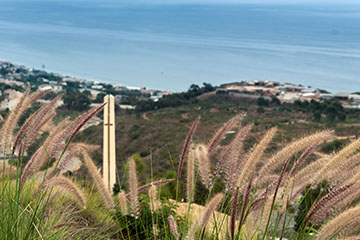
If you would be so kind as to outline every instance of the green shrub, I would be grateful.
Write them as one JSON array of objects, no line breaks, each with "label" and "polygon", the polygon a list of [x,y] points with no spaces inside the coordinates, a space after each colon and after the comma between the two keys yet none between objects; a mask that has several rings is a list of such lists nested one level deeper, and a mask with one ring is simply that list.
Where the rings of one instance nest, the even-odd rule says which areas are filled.
[{"label": "green shrub", "polygon": [[142,151],[140,154],[140,157],[146,157],[150,155],[150,152],[148,150],[144,150],[146,151]]},{"label": "green shrub", "polygon": [[334,140],[326,143],[322,145],[321,150],[323,152],[329,154],[334,152],[338,152],[340,150],[349,143],[349,140],[347,139],[336,139]]}]

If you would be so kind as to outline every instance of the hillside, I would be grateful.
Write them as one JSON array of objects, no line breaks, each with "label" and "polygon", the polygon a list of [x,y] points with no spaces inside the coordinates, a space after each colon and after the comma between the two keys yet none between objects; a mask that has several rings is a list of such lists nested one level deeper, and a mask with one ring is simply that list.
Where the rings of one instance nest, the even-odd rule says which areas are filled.
[{"label": "hillside", "polygon": [[[9,235],[8,239],[23,239],[23,235],[31,236],[25,239],[37,239],[38,234],[43,239],[50,239],[57,234],[59,239],[88,239],[90,235],[97,239],[159,239],[172,239],[168,228],[170,224],[176,225],[186,239],[196,239],[198,222],[205,221],[205,216],[216,216],[213,220],[207,219],[202,231],[205,239],[217,238],[224,239],[228,225],[234,240],[247,237],[254,224],[263,237],[280,234],[289,239],[308,239],[308,226],[312,229],[319,229],[317,236],[324,240],[339,228],[336,222],[351,223],[354,211],[358,214],[359,206],[352,207],[355,199],[359,199],[358,175],[360,139],[354,141],[335,154],[328,154],[315,160],[315,156],[336,151],[357,136],[359,111],[343,109],[338,102],[296,102],[290,105],[282,104],[275,98],[268,100],[262,98],[250,101],[245,98],[230,98],[226,95],[208,94],[189,104],[152,111],[139,112],[135,111],[118,112],[118,167],[121,186],[114,185],[113,194],[107,190],[98,167],[101,163],[94,164],[90,154],[96,147],[82,143],[72,143],[66,146],[90,118],[101,111],[103,103],[75,118],[70,124],[53,126],[48,115],[60,114],[59,119],[69,115],[64,107],[56,107],[61,95],[37,109],[18,131],[17,124],[24,115],[23,111],[47,93],[26,91],[22,100],[4,121],[1,130],[1,146],[4,154],[19,146],[19,156],[5,154],[1,175],[0,189],[4,194],[1,206],[1,236]],[[178,181],[174,181],[177,158],[190,123],[199,114],[203,120],[195,136],[195,149],[189,150],[189,156],[195,156],[199,167],[195,168],[195,157],[188,157],[185,162],[186,178],[177,174]],[[101,143],[102,128],[99,114],[98,118],[85,128],[77,141],[82,140],[95,144]],[[235,123],[241,119],[245,125],[251,123],[252,133],[248,135],[249,127],[243,127],[240,132],[249,136],[245,140],[238,133],[224,154],[217,153],[217,147],[226,144],[234,133]],[[208,147],[202,145],[217,128],[231,116],[230,121],[212,139]],[[83,164],[80,171],[67,172],[77,158],[81,158]],[[29,149],[34,147],[33,139],[39,133],[45,142],[37,141],[36,153],[29,154]],[[233,208],[240,209],[238,236],[235,238],[237,220]],[[11,145],[11,133],[16,130],[20,140]],[[137,152],[144,158],[134,156],[123,166],[127,156]],[[258,141],[253,151],[241,151],[241,145],[248,149]],[[336,131],[338,138],[329,130],[317,131],[328,127]],[[339,210],[339,215],[326,217],[334,212],[334,207]],[[26,160],[21,146],[28,146]],[[288,230],[281,232],[277,229],[285,229],[286,222],[290,222]],[[47,129],[46,124],[53,129],[46,139]],[[101,161],[101,150],[93,155]],[[225,221],[218,229],[219,216]],[[321,214],[320,225],[314,214]],[[128,178],[124,179],[124,169],[127,169]],[[62,159],[49,159],[49,156],[58,156]],[[239,112],[248,112],[248,117],[243,119],[244,115]],[[241,193],[241,206],[236,202]],[[301,138],[293,143],[287,143],[295,138]],[[341,201],[333,204],[332,197]],[[355,232],[352,226],[347,234]],[[35,213],[27,208],[40,210]],[[280,224],[282,213],[285,220]],[[48,232],[62,227],[63,230]],[[159,174],[163,180],[157,181]],[[146,180],[149,184],[141,185]],[[320,145],[319,149],[313,147]]]},{"label": "hillside", "polygon": [[[358,117],[358,111],[352,110],[346,112],[346,119],[342,121],[329,121],[324,118],[319,121],[315,121],[312,113],[294,104],[281,105],[277,103],[271,103],[266,106],[259,106],[260,103],[255,100],[246,100],[242,98],[234,98],[226,96],[210,95],[195,103],[139,113],[133,113],[121,110],[116,113],[116,125],[117,165],[120,175],[123,176],[124,164],[125,160],[133,154],[139,153],[144,163],[141,168],[143,180],[150,177],[152,165],[153,176],[163,176],[168,170],[175,170],[185,137],[193,120],[199,115],[201,116],[201,123],[195,134],[194,141],[199,142],[206,142],[210,137],[223,123],[236,114],[242,112],[248,113],[243,124],[254,123],[254,127],[244,147],[249,148],[263,135],[264,130],[272,126],[278,126],[280,130],[273,145],[268,150],[269,154],[274,150],[295,138],[326,128],[334,129],[337,135],[345,142],[347,138],[354,138],[359,131],[360,121]],[[77,140],[95,144],[102,143],[102,125],[89,127],[79,136]],[[94,156],[99,165],[102,157],[101,148]],[[342,142],[333,145],[338,148]]]}]

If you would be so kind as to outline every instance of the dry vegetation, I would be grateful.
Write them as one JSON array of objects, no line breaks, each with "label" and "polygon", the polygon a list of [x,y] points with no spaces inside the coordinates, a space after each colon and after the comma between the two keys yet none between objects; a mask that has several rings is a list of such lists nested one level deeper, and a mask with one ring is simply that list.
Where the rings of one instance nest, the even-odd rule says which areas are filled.
[{"label": "dry vegetation", "polygon": [[[0,239],[207,239],[358,239],[360,215],[358,203],[360,196],[359,186],[360,170],[360,139],[356,139],[336,153],[324,154],[319,158],[314,154],[322,143],[336,137],[332,130],[324,130],[301,136],[269,154],[268,150],[278,136],[279,128],[275,126],[265,130],[260,141],[249,149],[245,148],[246,138],[255,126],[244,121],[245,113],[237,114],[216,131],[209,141],[200,141],[194,138],[202,123],[199,117],[193,122],[183,144],[176,176],[172,179],[151,180],[146,184],[139,187],[136,157],[130,158],[123,168],[128,178],[126,189],[122,189],[116,196],[108,192],[104,186],[101,175],[90,154],[97,146],[74,142],[74,138],[89,119],[101,111],[103,105],[91,109],[70,122],[67,118],[56,125],[42,145],[24,162],[24,155],[31,144],[42,130],[52,123],[59,95],[31,115],[19,129],[17,125],[22,113],[47,92],[26,92],[14,110],[2,124],[0,139],[3,158],[0,173]],[[303,212],[303,216],[295,226],[294,218],[310,189],[326,182],[328,186],[328,193],[317,197]],[[77,157],[82,159],[89,177],[84,179],[65,171]],[[172,183],[174,187],[173,201],[162,194]],[[224,137],[229,130],[235,130],[234,138],[223,145]],[[194,203],[196,197],[201,199],[203,206]],[[180,200],[182,195],[186,197],[186,202]]]}]

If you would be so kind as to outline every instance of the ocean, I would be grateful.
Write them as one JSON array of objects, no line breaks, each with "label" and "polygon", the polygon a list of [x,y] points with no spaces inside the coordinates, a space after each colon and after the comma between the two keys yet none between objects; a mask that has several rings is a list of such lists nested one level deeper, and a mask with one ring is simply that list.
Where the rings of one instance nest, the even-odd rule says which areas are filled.
[{"label": "ocean", "polygon": [[180,5],[170,4],[136,5],[123,4],[110,1],[21,1],[12,1],[0,0],[0,59],[40,69],[44,65],[46,70],[83,78],[116,84],[179,91],[184,91],[193,83],[201,85],[204,81],[215,85],[236,81],[265,80],[295,83],[329,90],[333,92],[351,92],[360,91],[360,6],[288,5],[251,5],[247,4],[221,5]]}]

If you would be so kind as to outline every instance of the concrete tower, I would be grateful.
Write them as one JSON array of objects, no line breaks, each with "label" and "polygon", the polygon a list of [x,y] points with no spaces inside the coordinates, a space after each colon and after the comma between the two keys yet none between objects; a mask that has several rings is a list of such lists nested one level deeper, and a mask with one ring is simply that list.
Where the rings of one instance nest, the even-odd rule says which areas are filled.
[{"label": "concrete tower", "polygon": [[104,107],[104,115],[103,138],[103,176],[104,184],[111,194],[112,193],[113,187],[116,182],[116,166],[115,129],[115,115],[114,100],[114,96],[110,95],[106,95],[104,98],[104,102],[108,103]]}]

